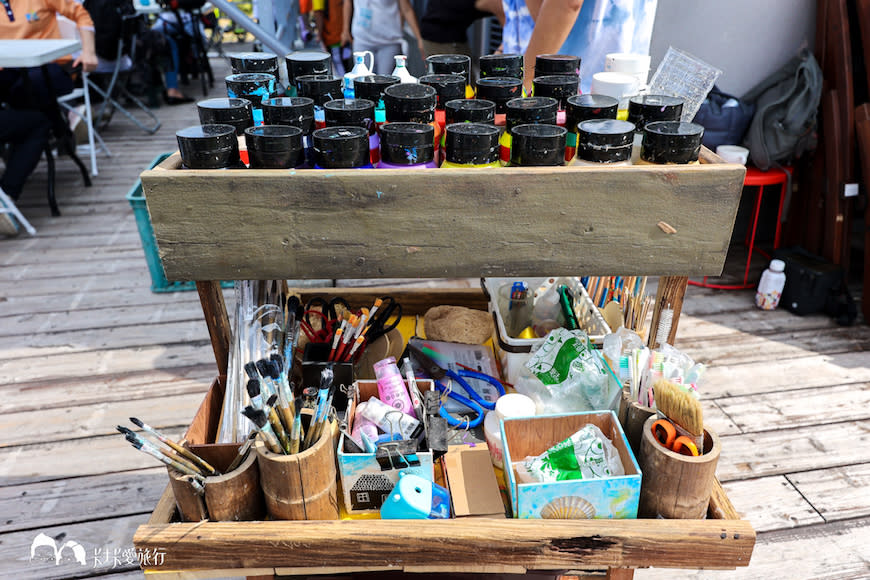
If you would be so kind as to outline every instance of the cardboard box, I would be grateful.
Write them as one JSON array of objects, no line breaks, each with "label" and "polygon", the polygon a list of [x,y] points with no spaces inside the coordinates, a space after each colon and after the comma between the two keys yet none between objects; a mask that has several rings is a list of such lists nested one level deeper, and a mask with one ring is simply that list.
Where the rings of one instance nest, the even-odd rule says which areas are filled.
[{"label": "cardboard box", "polygon": [[[570,500],[579,508],[576,517],[632,519],[637,517],[641,484],[641,471],[615,414],[610,411],[504,419],[502,423],[502,437],[504,442],[505,470],[513,515],[517,518],[546,518],[550,507]],[[557,443],[563,441],[589,423],[596,425],[611,441],[617,449],[625,471],[625,476],[596,479],[570,480],[548,483],[519,483],[512,463],[526,457],[539,455]]]},{"label": "cardboard box", "polygon": [[453,518],[474,517],[505,518],[505,508],[496,478],[489,451],[486,445],[476,444],[474,445],[458,445],[450,446],[442,461],[450,493],[453,510]]},{"label": "cardboard box", "polygon": [[[346,435],[342,434],[339,440],[337,456],[340,481],[345,510],[350,515],[377,514],[383,502],[399,479],[399,469],[383,470],[374,453],[345,453],[344,448]],[[378,395],[377,381],[360,381],[354,382],[356,395],[348,407],[348,429],[352,426],[357,403]],[[421,464],[401,469],[434,482],[433,456],[431,451],[417,451],[416,456]],[[423,392],[432,388],[432,382],[427,380],[417,380],[418,387]]]}]

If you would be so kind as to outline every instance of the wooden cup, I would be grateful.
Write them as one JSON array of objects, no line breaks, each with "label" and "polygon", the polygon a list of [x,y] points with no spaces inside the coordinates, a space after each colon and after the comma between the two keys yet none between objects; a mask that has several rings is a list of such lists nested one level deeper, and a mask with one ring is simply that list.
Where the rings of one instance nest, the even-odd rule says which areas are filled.
[{"label": "wooden cup", "polygon": [[657,418],[654,414],[644,423],[638,460],[643,474],[639,508],[639,517],[653,518],[658,517],[673,519],[703,519],[707,511],[717,464],[721,449],[721,443],[717,434],[705,426],[704,437],[704,454],[696,457],[678,454],[662,446],[652,434],[652,426]]},{"label": "wooden cup", "polygon": [[644,424],[649,417],[655,414],[655,410],[649,407],[640,405],[636,400],[632,402],[627,388],[623,388],[622,393],[619,410],[617,415],[627,439],[636,457],[640,451],[640,445]]},{"label": "wooden cup", "polygon": [[261,483],[268,513],[272,518],[280,520],[328,520],[339,519],[339,511],[337,495],[336,468],[333,429],[331,424],[326,426],[319,440],[311,447],[297,454],[289,455],[276,454],[268,450],[262,442],[256,442],[255,449],[259,459]]},{"label": "wooden cup", "polygon": [[249,452],[242,464],[230,473],[204,478],[205,497],[198,495],[188,481],[186,476],[174,470],[169,470],[170,480],[180,514],[184,521],[199,521],[203,519],[214,521],[253,521],[262,520],[266,512],[260,484],[260,478],[256,454]]}]

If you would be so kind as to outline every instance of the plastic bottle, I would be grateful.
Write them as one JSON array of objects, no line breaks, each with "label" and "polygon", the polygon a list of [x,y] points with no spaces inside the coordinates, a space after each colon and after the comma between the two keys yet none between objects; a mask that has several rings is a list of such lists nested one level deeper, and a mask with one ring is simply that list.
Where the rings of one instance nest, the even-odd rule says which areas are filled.
[{"label": "plastic bottle", "polygon": [[395,67],[391,75],[401,78],[401,83],[417,83],[418,81],[416,77],[412,76],[406,67],[407,55],[395,55]]},{"label": "plastic bottle", "polygon": [[389,435],[399,433],[404,439],[414,439],[422,432],[422,424],[416,419],[388,405],[376,397],[372,397],[366,402],[368,403],[361,412],[362,416],[376,424],[380,429]]},{"label": "plastic bottle", "polygon": [[769,267],[763,272],[759,283],[755,299],[757,307],[764,310],[772,310],[777,309],[786,280],[786,276],[784,272],[785,264],[782,260],[774,259],[770,263]]},{"label": "plastic bottle", "polygon": [[[357,51],[353,53],[355,63],[353,69],[344,75],[344,97],[348,99],[355,98],[354,82],[356,78],[363,76],[367,76],[372,74],[374,57],[372,52],[368,51]],[[370,57],[371,61],[371,65],[366,67],[366,56]]]},{"label": "plastic bottle", "polygon": [[374,364],[374,371],[377,379],[378,389],[380,400],[394,408],[399,410],[412,417],[416,417],[413,408],[408,391],[405,386],[403,378],[394,357],[389,357]]}]

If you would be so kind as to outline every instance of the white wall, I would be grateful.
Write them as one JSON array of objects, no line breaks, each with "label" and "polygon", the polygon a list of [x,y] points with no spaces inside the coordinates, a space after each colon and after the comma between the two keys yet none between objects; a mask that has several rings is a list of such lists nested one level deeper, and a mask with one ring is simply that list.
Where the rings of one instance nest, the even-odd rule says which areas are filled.
[{"label": "white wall", "polygon": [[651,77],[670,46],[681,49],[722,70],[717,84],[723,91],[740,96],[788,61],[803,45],[813,46],[815,30],[815,0],[659,0],[651,44]]}]

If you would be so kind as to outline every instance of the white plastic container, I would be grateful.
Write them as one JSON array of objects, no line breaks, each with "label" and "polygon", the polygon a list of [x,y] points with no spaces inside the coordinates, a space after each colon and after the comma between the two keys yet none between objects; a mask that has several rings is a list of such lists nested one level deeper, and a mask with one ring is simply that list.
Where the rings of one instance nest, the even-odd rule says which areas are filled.
[{"label": "white plastic container", "polygon": [[400,83],[417,83],[418,79],[412,75],[410,73],[406,67],[407,56],[403,55],[395,55],[395,67],[391,75],[400,78]]},{"label": "white plastic container", "polygon": [[487,412],[484,422],[484,429],[486,441],[490,452],[492,462],[495,467],[503,469],[503,444],[501,436],[501,421],[506,418],[519,417],[527,417],[536,415],[536,404],[530,397],[516,393],[511,393],[503,396],[498,399],[495,410]]},{"label": "white plastic container", "polygon": [[[354,81],[358,77],[371,75],[373,67],[374,61],[373,53],[369,51],[357,51],[353,53],[355,63],[353,69],[344,75],[344,97],[348,99],[355,98]],[[367,67],[366,62],[367,55],[372,63]]]},{"label": "white plastic container", "polygon": [[784,272],[785,264],[782,260],[775,259],[770,262],[769,267],[762,274],[756,294],[756,306],[761,309],[766,310],[772,310],[776,309],[779,303],[786,280],[786,276]]}]

